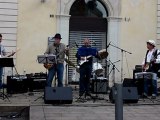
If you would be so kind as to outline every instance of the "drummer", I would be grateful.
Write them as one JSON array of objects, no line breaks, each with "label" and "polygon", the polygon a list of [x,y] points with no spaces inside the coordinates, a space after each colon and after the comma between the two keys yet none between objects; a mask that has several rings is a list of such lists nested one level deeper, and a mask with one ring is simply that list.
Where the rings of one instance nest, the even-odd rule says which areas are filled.
[{"label": "drummer", "polygon": [[89,82],[91,77],[92,69],[93,56],[98,57],[98,52],[96,48],[92,48],[90,44],[90,40],[88,39],[84,39],[82,47],[81,47],[78,49],[76,57],[77,57],[79,65],[80,65],[80,75],[79,90],[79,97],[83,96],[85,92],[85,96],[91,96],[89,89],[89,84],[90,84]]}]

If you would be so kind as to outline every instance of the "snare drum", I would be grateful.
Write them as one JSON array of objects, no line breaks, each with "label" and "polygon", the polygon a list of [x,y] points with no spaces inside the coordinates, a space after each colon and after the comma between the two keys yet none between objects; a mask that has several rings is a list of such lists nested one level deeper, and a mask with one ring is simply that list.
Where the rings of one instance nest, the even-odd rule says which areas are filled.
[{"label": "snare drum", "polygon": [[103,69],[101,64],[97,62],[95,63],[93,63],[93,74],[94,72],[97,76],[98,75],[103,72]]}]

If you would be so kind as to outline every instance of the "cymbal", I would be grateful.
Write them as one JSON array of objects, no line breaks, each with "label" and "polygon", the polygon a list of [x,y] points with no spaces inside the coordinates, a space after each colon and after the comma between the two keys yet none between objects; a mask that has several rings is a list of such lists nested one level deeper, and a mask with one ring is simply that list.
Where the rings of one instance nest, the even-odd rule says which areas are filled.
[{"label": "cymbal", "polygon": [[73,64],[75,63],[73,63],[66,58],[65,57],[65,62],[69,64],[68,65],[75,67],[77,67]]},{"label": "cymbal", "polygon": [[104,59],[108,56],[108,52],[105,50],[107,49],[103,49],[99,51],[98,52],[100,59]]}]

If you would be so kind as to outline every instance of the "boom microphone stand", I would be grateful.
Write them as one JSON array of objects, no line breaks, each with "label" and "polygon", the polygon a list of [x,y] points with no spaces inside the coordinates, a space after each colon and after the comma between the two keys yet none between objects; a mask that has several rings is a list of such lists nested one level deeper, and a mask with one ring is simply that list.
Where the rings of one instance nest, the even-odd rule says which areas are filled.
[{"label": "boom microphone stand", "polygon": [[123,53],[125,52],[131,54],[132,54],[132,53],[125,50],[121,48],[111,44],[110,42],[109,46],[110,45],[120,50],[121,50],[121,60],[122,58],[121,63],[121,83],[123,80]]},{"label": "boom microphone stand", "polygon": [[122,113],[123,115],[123,93],[122,95],[123,88],[122,84],[123,78],[123,53],[125,52],[131,54],[133,54],[129,52],[114,45],[110,44],[108,45],[110,45],[120,50],[121,50],[121,58],[122,56],[121,60],[122,58],[121,65],[121,83],[116,83],[115,86],[115,93],[114,91],[115,97],[115,118],[118,118],[118,116],[122,116],[123,119]]}]

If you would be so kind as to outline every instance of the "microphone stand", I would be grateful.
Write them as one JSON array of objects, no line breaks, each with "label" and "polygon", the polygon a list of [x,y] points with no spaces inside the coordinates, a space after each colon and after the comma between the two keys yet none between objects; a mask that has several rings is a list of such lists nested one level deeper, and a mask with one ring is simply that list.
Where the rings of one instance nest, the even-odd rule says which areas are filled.
[{"label": "microphone stand", "polygon": [[121,50],[121,58],[122,56],[121,60],[122,58],[121,65],[121,83],[116,83],[115,86],[115,92],[114,90],[115,98],[115,119],[118,120],[118,117],[123,118],[123,87],[122,83],[123,79],[123,53],[125,52],[131,54],[132,54],[132,53],[125,50],[121,48],[111,44],[108,45],[110,45],[120,50]]},{"label": "microphone stand", "polygon": [[109,78],[109,76],[113,70],[112,78],[113,76],[113,82],[115,85],[115,69],[119,72],[120,72],[117,67],[116,68],[114,63],[116,63],[120,61],[120,60],[113,62],[111,60],[107,61],[109,60],[105,60],[110,63],[109,64],[108,66],[110,66],[111,63],[112,67],[112,68],[107,77]]},{"label": "microphone stand", "polygon": [[[94,74],[95,74],[94,80],[96,84],[95,83],[96,89],[95,87],[96,90],[95,91],[96,95],[94,99],[93,97],[95,103],[96,99],[100,100],[104,100],[103,99],[98,97],[98,79],[97,80],[98,74],[97,76],[96,70]],[[98,70],[98,58],[96,58],[96,67]],[[95,47],[96,49],[96,44],[97,43],[93,42]],[[100,80],[99,80],[100,83],[102,81]],[[93,84],[94,86],[94,81]]]},{"label": "microphone stand", "polygon": [[125,52],[131,54],[132,54],[132,53],[125,50],[121,48],[111,44],[111,42],[109,45],[114,47],[120,50],[121,50],[121,58],[122,56],[121,65],[121,83],[123,80],[123,53]]}]

